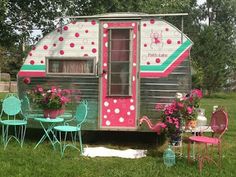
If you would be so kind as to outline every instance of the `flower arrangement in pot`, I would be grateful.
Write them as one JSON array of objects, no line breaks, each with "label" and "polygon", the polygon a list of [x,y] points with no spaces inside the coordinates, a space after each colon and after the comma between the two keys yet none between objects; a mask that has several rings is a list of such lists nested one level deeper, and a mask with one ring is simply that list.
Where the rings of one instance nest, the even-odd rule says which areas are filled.
[{"label": "flower arrangement in pot", "polygon": [[178,106],[177,108],[179,109],[181,117],[182,117],[184,122],[185,122],[185,128],[187,129],[191,128],[195,128],[196,126],[197,121],[196,120],[198,115],[200,99],[201,99],[203,95],[202,96],[202,91],[198,89],[195,89],[190,92],[190,93],[186,95],[176,99]]},{"label": "flower arrangement in pot", "polygon": [[161,121],[166,125],[164,130],[166,133],[167,137],[169,137],[172,144],[176,142],[177,143],[181,140],[181,136],[182,128],[184,124],[188,127],[192,127],[192,128],[196,126],[197,110],[199,106],[199,102],[202,97],[202,93],[200,90],[196,89],[192,91],[188,94],[184,95],[179,93],[176,94],[176,98],[170,103],[165,105],[157,103],[156,106],[156,110],[160,113]]},{"label": "flower arrangement in pot", "polygon": [[32,99],[33,102],[37,104],[39,108],[43,109],[44,113],[44,117],[55,118],[59,115],[63,114],[64,113],[65,105],[70,102],[71,90],[67,89],[59,89],[61,88],[54,86],[50,86],[52,87],[48,89],[44,89],[41,85],[37,85],[36,87],[32,89],[30,95]]}]

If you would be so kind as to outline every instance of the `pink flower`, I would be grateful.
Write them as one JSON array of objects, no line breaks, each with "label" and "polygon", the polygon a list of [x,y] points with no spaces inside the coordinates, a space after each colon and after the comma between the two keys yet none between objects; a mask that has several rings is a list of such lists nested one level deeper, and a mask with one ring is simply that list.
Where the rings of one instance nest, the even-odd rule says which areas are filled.
[{"label": "pink flower", "polygon": [[162,111],[164,108],[163,104],[157,103],[155,107],[156,110],[158,111]]},{"label": "pink flower", "polygon": [[171,124],[173,123],[173,120],[169,117],[167,117],[167,122]]},{"label": "pink flower", "polygon": [[161,128],[165,128],[163,129],[167,128],[167,125],[165,123],[160,123]]},{"label": "pink flower", "polygon": [[41,93],[43,92],[43,88],[42,87],[38,85],[37,87],[37,91]]},{"label": "pink flower", "polygon": [[51,87],[51,92],[53,93],[57,92],[57,88],[54,86]]},{"label": "pink flower", "polygon": [[62,106],[71,101],[70,100],[68,97],[69,97],[71,92],[68,90],[69,91],[65,91],[55,86],[52,86],[51,89],[45,90],[39,85],[37,85],[37,87],[32,89],[31,94],[32,92],[32,97],[35,103],[37,103],[40,108],[45,109],[58,109],[62,108]]},{"label": "pink flower", "polygon": [[177,105],[179,108],[183,108],[184,106],[185,105],[181,102],[178,102]]},{"label": "pink flower", "polygon": [[63,95],[60,99],[62,104],[68,103],[70,100],[70,99],[64,96]]},{"label": "pink flower", "polygon": [[31,80],[29,77],[27,77],[23,79],[23,82],[26,84],[30,84]]},{"label": "pink flower", "polygon": [[188,106],[187,109],[188,114],[192,114],[193,110],[193,108]]},{"label": "pink flower", "polygon": [[198,89],[193,89],[195,90],[192,90],[190,95],[193,97],[198,97],[196,98],[201,99],[203,96],[202,91]]}]

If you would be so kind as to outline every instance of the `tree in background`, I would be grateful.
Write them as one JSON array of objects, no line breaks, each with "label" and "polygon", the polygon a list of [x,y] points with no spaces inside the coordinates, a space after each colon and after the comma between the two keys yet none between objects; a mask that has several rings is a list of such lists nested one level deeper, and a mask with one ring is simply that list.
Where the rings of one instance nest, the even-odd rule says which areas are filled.
[{"label": "tree in background", "polygon": [[42,0],[38,1],[26,0],[23,1],[19,0],[1,0],[0,3],[0,58],[1,66],[0,68],[1,72],[5,72],[10,73],[13,78],[16,78],[16,75],[19,69],[22,64],[24,56],[26,55],[27,51],[25,46],[32,44],[36,39],[32,37],[32,33],[34,29],[41,29],[44,34],[48,32],[54,28],[54,21],[57,16],[62,16],[63,10],[58,9],[64,9],[63,5],[67,6],[69,2],[70,1],[62,2],[58,0],[54,1]]},{"label": "tree in background", "polygon": [[198,34],[194,41],[194,44],[192,52],[193,60],[193,65],[196,72],[195,78],[198,78],[199,83],[198,83],[201,88],[205,89],[209,95],[214,91],[218,91],[222,89],[227,87],[228,80],[234,71],[235,73],[236,61],[236,42],[235,30],[236,24],[236,3],[232,0],[228,0],[216,1],[208,0],[207,3],[203,4],[200,8],[202,12],[199,16],[200,21],[208,18],[208,24],[202,24]]}]

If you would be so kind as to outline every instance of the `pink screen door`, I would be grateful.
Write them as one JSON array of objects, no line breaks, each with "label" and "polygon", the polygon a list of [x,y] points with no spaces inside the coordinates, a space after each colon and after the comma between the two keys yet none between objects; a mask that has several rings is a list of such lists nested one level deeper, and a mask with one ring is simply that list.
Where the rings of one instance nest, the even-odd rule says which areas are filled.
[{"label": "pink screen door", "polygon": [[136,129],[137,101],[137,71],[136,69],[137,65],[136,60],[137,62],[137,22],[102,22],[102,66],[103,74],[101,80],[101,105],[100,124],[101,128],[106,129]]}]

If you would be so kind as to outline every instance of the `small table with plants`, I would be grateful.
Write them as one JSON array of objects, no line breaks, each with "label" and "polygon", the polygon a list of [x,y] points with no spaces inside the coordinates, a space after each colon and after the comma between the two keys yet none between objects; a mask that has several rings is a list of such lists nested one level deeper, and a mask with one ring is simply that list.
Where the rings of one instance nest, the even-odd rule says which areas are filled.
[{"label": "small table with plants", "polygon": [[[34,118],[35,121],[39,122],[44,131],[44,134],[34,148],[34,149],[47,138],[49,139],[53,147],[54,148],[55,148],[55,144],[58,142],[56,137],[52,130],[55,125],[64,121],[64,120],[60,115],[64,114],[65,107],[67,103],[69,103],[71,99],[70,98],[72,91],[68,89],[62,89],[58,87],[54,86],[50,86],[52,87],[46,89],[41,86],[42,85],[37,85],[36,87],[31,90],[30,97],[33,103],[35,103],[39,108],[43,110],[43,112],[44,116]],[[51,133],[52,137],[51,139],[50,135]]]},{"label": "small table with plants", "polygon": [[[58,141],[55,134],[54,133],[52,129],[54,128],[57,123],[60,123],[64,121],[64,119],[59,117],[53,118],[55,119],[40,117],[42,118],[34,118],[34,120],[39,122],[44,131],[44,134],[38,142],[34,148],[35,149],[37,148],[39,144],[43,142],[46,138],[48,138],[52,145],[55,150],[55,145]],[[51,133],[52,137],[51,139],[50,135]]]}]

